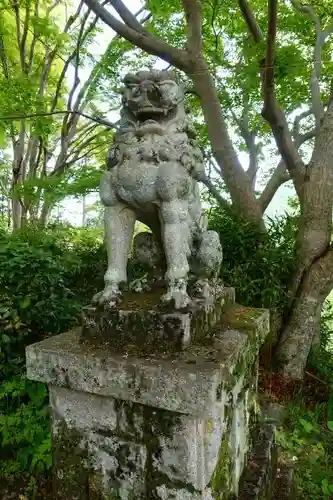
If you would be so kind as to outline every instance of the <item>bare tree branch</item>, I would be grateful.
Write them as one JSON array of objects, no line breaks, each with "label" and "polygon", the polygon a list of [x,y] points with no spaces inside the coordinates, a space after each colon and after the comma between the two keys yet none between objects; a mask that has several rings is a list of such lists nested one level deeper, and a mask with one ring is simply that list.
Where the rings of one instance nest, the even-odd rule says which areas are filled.
[{"label": "bare tree branch", "polygon": [[202,56],[203,45],[202,34],[202,8],[200,0],[181,0],[184,8],[188,28],[187,39],[187,48],[190,54],[195,57],[198,55]]},{"label": "bare tree branch", "polygon": [[[33,32],[33,37],[30,46],[28,58],[27,67],[27,71],[28,73],[31,68],[33,63],[35,52],[35,47],[38,37],[38,35],[36,31],[36,26],[34,23]],[[34,17],[36,19],[38,18],[39,14],[39,0],[35,0]]]},{"label": "bare tree branch", "polygon": [[[65,61],[62,71],[58,79],[55,94],[51,106],[51,111],[54,111],[56,107],[60,94],[61,88],[70,64],[76,56],[78,44],[76,47]],[[70,28],[79,16],[83,6],[84,2],[82,0],[76,11],[68,20],[64,29],[64,32],[67,33]],[[88,10],[83,17],[81,21],[81,27],[79,37],[80,39],[80,35],[85,26],[87,20],[89,16],[90,10]],[[88,35],[95,25],[93,20],[91,29],[88,28],[83,38],[85,39]],[[94,22],[97,23],[97,17]],[[81,43],[85,40],[81,39]]]},{"label": "bare tree branch", "polygon": [[7,80],[9,77],[9,73],[8,64],[4,43],[3,36],[2,32],[1,34],[0,32],[0,57],[1,63],[3,70],[4,75]]},{"label": "bare tree branch", "polygon": [[248,97],[244,91],[243,100],[243,106],[242,117],[239,119],[231,107],[231,113],[240,131],[241,136],[244,140],[249,152],[249,164],[248,168],[246,172],[251,182],[253,189],[256,181],[256,176],[259,164],[257,147],[255,142],[256,136],[256,130],[250,130],[249,123],[249,108]]},{"label": "bare tree branch", "polygon": [[220,174],[223,178],[230,193],[233,204],[239,209],[240,214],[256,223],[264,231],[264,225],[261,212],[253,191],[251,181],[243,169],[230,137],[226,123],[223,117],[219,95],[210,72],[203,55],[202,48],[201,21],[201,1],[182,0],[183,7],[188,21],[187,33],[190,62],[190,70],[188,74],[194,83],[196,91],[199,97],[205,120],[207,126],[213,154],[220,169]]},{"label": "bare tree branch", "polygon": [[254,15],[247,1],[248,0],[239,0],[239,5],[244,19],[252,35],[255,42],[258,43],[263,40],[263,35],[260,27],[256,20]]},{"label": "bare tree branch", "polygon": [[264,213],[272,200],[279,187],[290,179],[290,176],[286,168],[285,161],[281,160],[271,176],[259,198],[259,202],[261,206],[262,212]]},{"label": "bare tree branch", "polygon": [[[286,167],[285,161],[281,160],[267,183],[259,198],[259,201],[261,205],[263,212],[264,213],[274,196],[279,187],[283,184],[291,179],[291,178]],[[315,129],[303,134],[299,134],[299,121],[310,114],[312,110],[309,110],[302,113],[295,118],[294,123],[294,130],[297,129],[297,134],[295,131],[295,144],[299,147],[305,142],[315,137],[316,135]]]},{"label": "bare tree branch", "polygon": [[96,0],[84,0],[88,7],[119,35],[148,53],[158,56],[162,59],[185,71],[188,70],[188,57],[186,52],[171,46],[158,37],[155,36],[148,32],[145,34],[134,29],[126,25],[117,19],[109,12]]},{"label": "bare tree branch", "polygon": [[315,129],[313,129],[306,132],[304,134],[300,134],[298,140],[295,141],[296,146],[298,147],[302,145],[305,142],[311,139],[314,139],[317,135],[317,133]]},{"label": "bare tree branch", "polygon": [[277,12],[278,0],[269,0],[269,14],[267,40],[267,47],[265,63],[263,71],[263,85],[264,105],[262,111],[262,116],[267,120],[271,127],[280,153],[287,167],[294,182],[297,193],[301,198],[305,171],[305,166],[295,145],[292,138],[285,115],[278,103],[276,98],[274,77],[275,57],[275,46],[277,23]]},{"label": "bare tree branch", "polygon": [[93,117],[85,113],[78,111],[63,110],[65,111],[59,111],[35,113],[30,114],[1,116],[0,119],[5,121],[10,120],[19,120],[42,116],[62,115],[65,114],[69,115],[70,114],[78,115],[95,122],[106,127],[114,129],[115,127],[117,125],[102,118],[97,117]]},{"label": "bare tree branch", "polygon": [[[101,135],[98,131],[97,133],[91,136],[85,141],[83,141],[80,145],[76,145],[68,156],[69,159],[68,159],[67,163],[75,163],[78,159],[81,152],[85,150],[89,145]],[[85,157],[88,153],[86,151],[84,155]]]},{"label": "bare tree branch", "polygon": [[80,147],[81,144],[85,141],[88,136],[89,138],[91,134],[99,125],[96,123],[85,123],[84,126],[80,127],[77,131],[75,137],[72,142],[71,146],[74,151],[75,149]]},{"label": "bare tree branch", "polygon": [[[277,20],[277,0],[269,0],[269,25],[267,37],[267,49],[266,58],[263,64],[263,88],[264,106],[262,112],[262,116],[267,120],[271,127],[277,145],[280,153],[287,166],[294,183],[297,192],[301,197],[303,183],[305,174],[305,167],[296,146],[293,141],[284,112],[279,105],[276,99],[274,80],[275,50],[275,44]],[[254,39],[258,44],[263,38],[262,33],[253,13],[246,0],[239,0],[242,13],[250,31],[254,35]]]},{"label": "bare tree branch", "polygon": [[133,15],[131,11],[126,7],[122,0],[111,0],[110,3],[114,8],[120,16],[126,25],[130,27],[132,29],[140,33],[147,35],[148,33],[146,29],[144,27],[137,19],[136,15]]},{"label": "bare tree branch", "polygon": [[23,62],[22,70],[26,73],[27,73],[26,54],[26,43],[29,26],[30,18],[30,1],[27,1],[26,3],[24,24],[22,36],[20,44],[20,53],[22,53],[22,64]]},{"label": "bare tree branch", "polygon": [[306,110],[295,117],[293,127],[293,137],[295,141],[296,142],[297,142],[300,135],[300,123],[303,119],[308,117],[312,115],[314,113],[313,112],[312,108],[308,108],[310,109]]},{"label": "bare tree branch", "polygon": [[230,211],[231,209],[231,204],[226,200],[222,197],[218,189],[217,189],[209,178],[209,177],[205,175],[206,176],[200,177],[200,181],[206,186],[209,191],[217,201],[220,205],[220,206],[226,210]]},{"label": "bare tree branch", "polygon": [[313,66],[311,74],[310,87],[312,99],[312,105],[316,123],[316,130],[319,132],[322,120],[324,116],[324,106],[321,99],[320,84],[320,78],[322,66],[322,50],[326,40],[333,31],[333,24],[325,31],[321,31],[321,24],[319,16],[316,13],[313,7],[309,5],[303,5],[297,0],[292,0],[293,5],[298,11],[308,15],[315,25],[316,35],[316,40],[313,57]]},{"label": "bare tree branch", "polygon": [[[104,145],[99,144],[95,144],[88,149],[84,151],[84,153],[80,155],[80,154],[79,150],[76,155],[72,158],[71,159],[67,159],[64,165],[65,168],[67,168],[78,162],[83,159],[88,157],[91,153],[95,152],[99,149],[103,149]],[[56,171],[57,170],[53,171],[56,172]]]}]

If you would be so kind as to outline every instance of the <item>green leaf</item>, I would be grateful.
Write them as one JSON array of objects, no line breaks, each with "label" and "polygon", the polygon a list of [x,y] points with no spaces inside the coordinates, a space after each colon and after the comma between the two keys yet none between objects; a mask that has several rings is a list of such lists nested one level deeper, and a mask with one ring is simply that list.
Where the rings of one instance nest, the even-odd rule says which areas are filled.
[{"label": "green leaf", "polygon": [[308,421],[304,419],[300,419],[299,421],[306,433],[310,433],[313,432],[314,428],[313,424]]},{"label": "green leaf", "polygon": [[30,306],[31,302],[31,298],[29,296],[25,296],[23,300],[20,303],[20,307],[21,309],[25,309]]}]

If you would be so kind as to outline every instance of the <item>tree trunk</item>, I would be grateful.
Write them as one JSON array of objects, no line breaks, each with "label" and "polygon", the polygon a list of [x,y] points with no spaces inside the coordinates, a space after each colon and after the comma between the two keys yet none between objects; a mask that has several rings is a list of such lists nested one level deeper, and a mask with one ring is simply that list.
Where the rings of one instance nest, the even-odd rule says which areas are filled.
[{"label": "tree trunk", "polygon": [[243,169],[241,165],[229,135],[226,124],[223,118],[218,94],[211,75],[203,57],[198,57],[192,62],[193,72],[191,76],[200,99],[201,105],[208,131],[208,135],[211,145],[214,157],[220,167],[221,173],[229,192],[234,206],[240,215],[256,224],[265,232],[262,210],[259,203],[255,198],[251,180]]},{"label": "tree trunk", "polygon": [[12,220],[13,228],[14,230],[22,228],[21,227],[21,223],[22,217],[21,219],[22,211],[22,207],[19,199],[15,197],[12,197]]},{"label": "tree trunk", "polygon": [[52,207],[48,203],[44,202],[41,210],[41,214],[39,220],[39,224],[41,227],[45,227],[48,222],[51,213]]},{"label": "tree trunk", "polygon": [[325,299],[333,287],[333,250],[331,247],[327,252],[314,262],[308,270],[300,286],[296,297],[289,312],[287,319],[284,324],[275,355],[281,371],[285,377],[298,380],[303,378],[308,357],[313,343],[317,343],[320,333],[320,324],[321,310]]}]

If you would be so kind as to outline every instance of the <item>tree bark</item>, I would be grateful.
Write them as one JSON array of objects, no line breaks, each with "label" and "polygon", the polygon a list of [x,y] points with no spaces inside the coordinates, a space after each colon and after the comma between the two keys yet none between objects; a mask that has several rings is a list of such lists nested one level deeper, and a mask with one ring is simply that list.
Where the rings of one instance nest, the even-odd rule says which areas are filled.
[{"label": "tree bark", "polygon": [[199,96],[203,112],[214,157],[220,168],[222,176],[226,184],[234,206],[240,215],[253,222],[264,230],[264,226],[261,208],[259,203],[255,198],[252,183],[241,165],[229,135],[226,124],[222,116],[221,106],[215,85],[203,57],[197,57],[193,63],[193,70],[191,77],[194,83],[196,91]]},{"label": "tree bark", "polygon": [[331,247],[325,254],[314,262],[308,270],[299,289],[299,291],[289,315],[285,320],[284,325],[276,351],[275,355],[280,369],[284,376],[295,380],[303,378],[307,361],[312,345],[317,343],[320,332],[320,324],[321,310],[325,299],[333,286],[333,248]]},{"label": "tree bark", "polygon": [[39,224],[41,227],[45,227],[48,222],[51,213],[52,207],[48,203],[44,202],[42,207],[41,209],[41,213],[39,219]]},{"label": "tree bark", "polygon": [[14,230],[22,228],[21,227],[21,223],[22,217],[21,219],[22,207],[19,199],[13,196],[12,197],[12,218],[13,228]]}]

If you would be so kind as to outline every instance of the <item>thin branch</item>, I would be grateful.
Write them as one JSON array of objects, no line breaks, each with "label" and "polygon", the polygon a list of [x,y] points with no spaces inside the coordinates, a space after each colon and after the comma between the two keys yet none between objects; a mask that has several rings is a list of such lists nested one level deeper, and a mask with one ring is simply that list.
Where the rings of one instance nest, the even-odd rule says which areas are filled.
[{"label": "thin branch", "polygon": [[290,176],[286,168],[285,161],[281,160],[268,181],[259,198],[259,202],[263,213],[264,213],[269,205],[280,186],[289,180],[290,180]]},{"label": "thin branch", "polygon": [[103,7],[99,4],[98,0],[84,0],[90,9],[117,33],[128,41],[145,51],[151,54],[158,56],[164,60],[183,70],[188,70],[188,57],[186,51],[173,47],[158,37],[151,34],[150,33],[144,34],[133,29],[117,19]]},{"label": "thin branch", "polygon": [[252,35],[255,42],[258,43],[263,40],[263,35],[260,27],[256,20],[254,15],[247,1],[248,0],[239,0],[239,6],[241,10],[244,19]]},{"label": "thin branch", "polygon": [[[66,161],[65,164],[66,167],[69,167],[90,155],[92,153],[100,148],[104,148],[104,145],[102,144],[97,144],[88,149],[80,156],[79,151],[78,153],[75,157],[71,159]],[[53,171],[56,172],[56,171],[57,170]]]},{"label": "thin branch", "polygon": [[296,116],[294,120],[293,131],[293,136],[296,143],[297,143],[300,135],[300,123],[303,119],[308,117],[313,114],[313,110],[314,109],[310,108],[309,109],[303,112]]},{"label": "thin branch", "polygon": [[249,164],[248,168],[246,172],[248,176],[251,181],[253,188],[255,184],[259,161],[258,160],[258,154],[257,147],[255,142],[256,134],[256,130],[250,130],[249,125],[249,107],[248,98],[244,91],[243,104],[243,111],[241,119],[239,119],[231,107],[231,114],[236,123],[239,128],[241,136],[244,140],[249,152]]},{"label": "thin branch", "polygon": [[186,20],[188,28],[187,35],[187,47],[189,52],[195,57],[202,54],[203,47],[202,28],[202,6],[200,0],[182,0],[183,7],[185,12]]},{"label": "thin branch", "polygon": [[0,57],[1,63],[3,70],[4,75],[7,80],[9,78],[9,74],[8,63],[5,50],[4,42],[2,33],[0,33]]},{"label": "thin branch", "polygon": [[311,139],[313,139],[316,137],[317,133],[316,129],[313,129],[306,132],[304,134],[300,134],[298,139],[296,142],[297,147],[301,146],[303,143]]},{"label": "thin branch", "polygon": [[229,202],[222,197],[219,191],[214,185],[207,175],[200,176],[200,177],[200,182],[201,182],[207,187],[209,191],[218,202],[222,208],[229,211],[231,210],[231,206]]},{"label": "thin branch", "polygon": [[322,50],[326,40],[333,31],[333,24],[326,31],[322,31],[321,28],[320,18],[316,13],[313,7],[309,5],[303,5],[297,0],[292,0],[292,3],[296,10],[309,16],[311,20],[315,25],[316,35],[316,39],[313,56],[313,66],[311,74],[310,87],[312,99],[312,105],[316,123],[316,130],[319,132],[322,120],[324,116],[324,106],[321,100],[320,83],[320,78],[322,66]]},{"label": "thin branch", "polygon": [[81,143],[81,145],[75,145],[75,146],[68,156],[69,158],[72,156],[74,157],[70,160],[68,161],[73,162],[77,161],[77,159],[82,151],[87,148],[88,145],[95,140],[100,136],[100,132],[97,132],[97,133],[90,137],[84,142]]},{"label": "thin branch", "polygon": [[124,23],[132,29],[140,33],[146,34],[148,33],[147,31],[137,19],[136,15],[133,15],[131,11],[126,7],[122,0],[111,0],[110,4],[112,5],[124,22]]},{"label": "thin branch", "polygon": [[93,117],[85,113],[78,111],[64,110],[66,111],[55,111],[51,112],[27,114],[3,116],[0,117],[0,121],[3,120],[19,120],[31,118],[44,116],[61,115],[78,115],[97,123],[111,129],[115,128],[117,125],[102,118],[97,117]]},{"label": "thin branch", "polygon": [[[36,27],[34,22],[33,37],[30,46],[29,54],[28,56],[27,71],[29,72],[32,67],[32,65],[35,53],[35,48],[38,37],[36,30]],[[34,17],[36,20],[39,16],[39,0],[35,0]]]},{"label": "thin branch", "polygon": [[76,133],[75,138],[72,142],[71,146],[74,150],[74,148],[79,148],[82,143],[86,140],[86,138],[90,136],[90,135],[99,125],[95,123],[91,124],[90,123],[86,123],[86,124],[78,129]]},{"label": "thin branch", "polygon": [[49,8],[48,8],[46,12],[48,17],[54,8],[56,8],[61,2],[61,0],[54,0],[53,4],[51,4]]},{"label": "thin branch", "polygon": [[12,7],[14,11],[15,15],[16,28],[16,32],[17,44],[20,56],[20,60],[22,71],[24,70],[24,58],[22,61],[21,42],[21,26],[20,15],[19,4],[17,0],[13,0]]},{"label": "thin branch", "polygon": [[294,182],[297,193],[301,198],[305,171],[305,167],[302,159],[293,141],[285,115],[277,101],[275,91],[274,71],[275,63],[275,47],[277,24],[278,0],[269,0],[267,44],[266,57],[263,72],[263,89],[264,105],[262,111],[262,116],[267,120],[271,127],[280,153],[287,167]]},{"label": "thin branch", "polygon": [[[263,213],[264,213],[274,196],[279,187],[283,184],[291,179],[291,178],[287,170],[285,162],[281,160],[267,183],[259,198],[259,202],[262,208]],[[298,134],[295,140],[298,148],[305,142],[315,137],[316,133],[315,130],[312,130],[303,134]],[[303,114],[303,117],[307,116],[307,111],[295,118],[296,122]]]},{"label": "thin branch", "polygon": [[30,18],[30,1],[26,1],[25,17],[23,31],[20,46],[20,51],[22,54],[22,58],[23,64],[22,68],[25,74],[27,72],[26,57],[26,43],[29,26]]},{"label": "thin branch", "polygon": [[[305,172],[305,167],[297,148],[293,141],[284,112],[279,105],[276,99],[274,81],[275,45],[277,18],[277,0],[269,0],[269,29],[267,37],[267,54],[262,69],[264,106],[262,112],[262,116],[267,120],[271,127],[277,145],[280,153],[292,177],[297,193],[301,196],[302,189]],[[239,4],[241,8],[243,16],[256,43],[263,41],[263,35],[253,13],[246,0],[239,0]]]},{"label": "thin branch", "polygon": [[[82,44],[89,33],[93,30],[97,23],[98,18],[96,17],[90,25],[85,34],[84,32],[85,24],[90,14],[90,9],[88,9],[85,15],[82,20],[75,49],[72,54],[75,61],[75,71],[73,84],[68,96],[67,109],[72,109],[72,100],[75,92],[80,82],[78,72],[79,72],[80,56],[80,49]],[[56,89],[58,90],[59,86],[59,81]],[[61,85],[61,79],[60,81],[60,87]],[[68,61],[71,59],[69,57]]]},{"label": "thin branch", "polygon": [[[74,57],[75,59],[77,46],[76,48],[70,55],[65,62],[61,73],[58,79],[55,94],[51,106],[51,111],[54,111],[58,101],[61,89],[62,84],[64,80],[69,66]],[[76,11],[68,20],[63,31],[66,34],[70,28],[79,16],[83,6],[84,2],[82,0],[79,5]],[[90,10],[83,16],[82,21],[81,29],[83,29],[88,18]],[[89,32],[89,28],[86,36],[88,35],[90,31]]]}]

